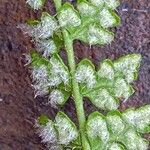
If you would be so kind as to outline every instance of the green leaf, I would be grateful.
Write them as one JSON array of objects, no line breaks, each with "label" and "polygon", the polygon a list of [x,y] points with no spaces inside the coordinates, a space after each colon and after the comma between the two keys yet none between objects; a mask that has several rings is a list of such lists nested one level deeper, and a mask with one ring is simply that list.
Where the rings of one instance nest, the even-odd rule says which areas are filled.
[{"label": "green leaf", "polygon": [[113,10],[115,9],[120,5],[120,1],[118,0],[105,0],[105,2],[106,6]]},{"label": "green leaf", "polygon": [[120,23],[120,19],[116,13],[111,10],[114,9],[118,6],[118,1],[113,0],[114,3],[109,3],[104,0],[90,0],[89,2],[85,0],[78,0],[77,7],[78,10],[80,15],[81,15],[81,22],[78,26],[73,28],[72,24],[72,29],[68,29],[73,39],[76,40],[74,39],[80,40],[91,45],[95,45],[98,44],[102,45],[109,44],[114,38],[114,34],[105,29],[109,27],[114,27],[118,25]]},{"label": "green leaf", "polygon": [[61,144],[67,145],[71,142],[77,139],[78,135],[78,133],[77,129],[75,125],[67,116],[67,115],[62,112],[58,112],[57,116],[55,118],[55,125],[58,132],[58,138],[59,138],[58,142]]},{"label": "green leaf", "polygon": [[92,89],[95,85],[97,81],[96,80],[95,68],[91,61],[87,59],[85,59],[81,61],[77,66],[76,73],[75,72],[75,77],[77,81],[77,82],[81,84],[81,90]]},{"label": "green leaf", "polygon": [[114,27],[120,24],[120,19],[118,15],[111,10],[105,7],[100,11],[99,16],[100,25],[104,28]]},{"label": "green leaf", "polygon": [[40,96],[44,96],[48,94],[49,92],[49,81],[48,83],[49,76],[48,71],[51,67],[49,61],[43,58],[37,53],[34,51],[32,51],[31,54],[31,61],[32,75],[32,79],[34,84],[31,85],[34,87],[35,91],[35,97]]},{"label": "green leaf", "polygon": [[53,36],[53,40],[58,50],[64,46],[63,36],[61,32],[59,31],[58,31],[54,33]]},{"label": "green leaf", "polygon": [[69,87],[70,81],[70,74],[68,68],[64,63],[62,59],[61,59],[59,55],[53,55],[50,60],[51,68],[50,74],[51,78],[49,80],[51,86],[56,86],[60,84],[60,83],[64,83],[64,85],[68,85]]},{"label": "green leaf", "polygon": [[48,40],[46,39],[44,40],[37,40],[35,46],[36,44],[36,47],[37,51],[42,52],[42,56],[46,58],[48,58],[53,54],[58,52],[57,48],[53,40],[49,39]]},{"label": "green leaf", "polygon": [[124,56],[115,61],[114,62],[114,68],[117,74],[119,75],[123,74],[123,75],[128,83],[130,83],[137,79],[137,72],[140,65],[141,59],[141,55],[139,54],[130,54],[125,56]]},{"label": "green leaf", "polygon": [[137,132],[144,133],[150,132],[150,105],[146,105],[146,106],[140,108],[136,110],[132,108],[133,109],[127,109],[123,114],[123,119],[129,124],[133,126],[139,131]]},{"label": "green leaf", "polygon": [[77,8],[81,15],[81,16],[85,17],[89,16],[87,17],[94,15],[96,13],[96,9],[97,9],[95,6],[88,2],[83,0],[83,1],[78,2],[77,4]]},{"label": "green leaf", "polygon": [[108,131],[106,122],[104,116],[97,112],[95,112],[91,114],[88,118],[87,124],[86,127],[86,131],[90,142],[91,148],[91,150],[96,150],[103,149],[105,144],[108,142],[109,138],[110,134],[109,136],[109,131]]},{"label": "green leaf", "polygon": [[27,22],[27,24],[31,26],[35,26],[39,24],[39,21],[34,19],[28,19]]},{"label": "green leaf", "polygon": [[104,6],[105,3],[104,0],[89,0],[91,3],[100,9]]},{"label": "green leaf", "polygon": [[55,17],[53,17],[46,12],[44,12],[42,13],[41,22],[37,28],[37,29],[39,32],[39,36],[38,37],[43,39],[46,38],[47,38],[53,35],[53,32],[57,30],[58,28],[57,21],[53,18]]},{"label": "green leaf", "polygon": [[32,8],[36,10],[40,9],[45,3],[46,0],[28,0],[26,1],[31,7]]},{"label": "green leaf", "polygon": [[106,6],[113,10],[117,8],[120,4],[119,0],[90,0],[91,3],[100,9],[105,6]]},{"label": "green leaf", "polygon": [[[125,78],[125,77],[121,71],[125,71],[121,68],[122,67],[127,70],[131,70],[131,72],[136,72],[137,74],[137,66],[139,67],[139,61],[140,59],[138,57],[134,58],[134,62],[138,62],[136,65],[131,62],[132,66],[133,65],[133,69],[130,65],[130,63],[126,66],[127,63],[121,61],[121,63],[120,64],[120,60],[124,60],[124,57],[122,57],[117,60],[113,61],[112,61],[108,59],[105,60],[101,63],[99,68],[97,72],[95,72],[95,69],[92,63],[87,60],[86,61],[84,60],[79,63],[75,75],[78,82],[80,86],[80,91],[83,97],[88,97],[90,100],[95,106],[104,110],[113,110],[117,109],[119,105],[119,100],[117,99],[123,100],[127,100],[134,92],[134,90],[130,84]],[[136,56],[136,54],[133,54],[125,56],[125,58],[131,58],[132,56]],[[120,66],[118,69],[117,65]],[[92,86],[89,85],[92,84]]]},{"label": "green leaf", "polygon": [[86,43],[89,43],[88,38],[88,27],[87,26],[83,26],[83,27],[76,29],[78,30],[74,32],[72,36],[74,40],[80,40]]},{"label": "green leaf", "polygon": [[99,45],[109,44],[114,38],[114,34],[106,30],[95,24],[94,25],[90,25],[88,30],[88,34],[87,39],[88,37],[88,42],[90,45],[101,44]]},{"label": "green leaf", "polygon": [[[71,88],[70,83],[70,74],[68,68],[63,62],[61,58],[57,55],[53,55],[50,59],[51,60],[45,59],[46,58],[40,56],[38,53],[34,52],[31,53],[31,58],[33,71],[32,75],[34,83],[33,86],[35,89],[35,97],[39,95],[39,96],[43,96],[49,94],[51,89],[58,87],[65,94],[64,99],[65,100],[67,100],[68,94],[70,95]],[[60,101],[59,102],[61,105]]]},{"label": "green leaf", "polygon": [[126,126],[122,119],[122,116],[120,112],[116,110],[114,111],[112,111],[107,114],[106,119],[108,126],[111,132],[114,136],[118,136],[119,135],[125,130]]},{"label": "green leaf", "polygon": [[103,61],[100,65],[100,67],[97,73],[98,75],[98,77],[103,78],[105,78],[109,80],[113,80],[114,78],[114,73],[113,64],[111,60],[106,59],[106,60]]},{"label": "green leaf", "polygon": [[[139,132],[142,132],[135,126],[141,125],[142,122],[136,118],[131,116],[131,115],[126,113],[126,111],[122,113],[118,111],[110,111],[106,116],[106,117],[99,113],[100,112],[95,112],[91,114],[88,118],[86,126],[86,132],[90,143],[91,149],[92,150],[100,150],[98,149],[107,150],[147,150],[148,148],[149,142],[140,135]],[[148,106],[141,107],[138,111],[144,110],[145,115],[147,112],[147,116],[145,117],[142,116],[141,118],[146,121],[148,118],[149,120],[149,126],[150,124],[150,118],[148,113],[150,109],[150,105],[146,105]],[[136,125],[134,124],[133,126],[133,122],[137,119]],[[129,117],[131,119],[128,121]],[[133,109],[134,112],[135,114],[135,110]],[[127,112],[129,111],[131,110],[127,110]],[[125,113],[126,115],[123,114]],[[148,121],[147,124],[148,126]],[[149,131],[145,132],[146,133]]]},{"label": "green leaf", "polygon": [[42,115],[38,118],[38,122],[40,125],[44,125],[44,126],[48,123],[49,119],[46,115]]},{"label": "green leaf", "polygon": [[79,33],[75,35],[75,39],[79,39],[84,42],[87,43],[91,44],[89,45],[94,45],[98,44],[102,45],[111,43],[111,40],[112,42],[114,38],[114,34],[113,33],[108,31],[108,30],[102,28],[102,27],[95,23],[94,23],[92,24],[91,24],[87,26],[82,28],[82,29]]},{"label": "green leaf", "polygon": [[98,89],[96,91],[96,89],[86,94],[86,98],[87,96],[93,104],[97,107],[104,110],[114,110],[118,108],[119,104],[119,100],[112,96],[108,90],[103,88]]},{"label": "green leaf", "polygon": [[60,49],[61,47],[62,49],[63,43],[62,36],[59,32],[55,32],[53,35],[53,38],[49,39],[37,39],[35,44],[36,48],[37,51],[42,53],[42,56],[46,58],[48,58],[54,54],[58,53]]},{"label": "green leaf", "polygon": [[131,85],[128,84],[125,80],[121,78],[117,78],[114,83],[114,89],[113,87],[114,91],[114,95],[119,98],[124,98],[126,101],[134,92],[134,90]]},{"label": "green leaf", "polygon": [[49,96],[49,103],[52,105],[50,106],[57,107],[57,105],[61,105],[61,106],[65,104],[65,103],[68,99],[70,95],[70,93],[66,91],[58,89],[53,89],[55,90],[52,90]]},{"label": "green leaf", "polygon": [[27,21],[27,24],[22,24],[18,26],[24,33],[29,35],[29,36],[34,38],[35,41],[41,39],[45,39],[50,37],[54,35],[53,34],[58,28],[57,21],[53,18],[55,17],[53,17],[46,12],[43,12],[41,17],[41,21],[33,20]]},{"label": "green leaf", "polygon": [[108,146],[107,150],[126,150],[124,146],[122,144],[116,143],[112,142],[114,143],[112,143]]},{"label": "green leaf", "polygon": [[81,141],[79,141],[79,134],[75,125],[67,116],[67,115],[62,112],[58,112],[55,118],[55,120],[54,122],[47,117],[46,115],[42,115],[39,117],[37,122],[35,126],[37,128],[37,132],[41,138],[43,143],[47,144],[47,148],[53,149],[57,149],[62,150],[65,148],[71,148],[80,147]]},{"label": "green leaf", "polygon": [[30,54],[31,58],[31,62],[33,62],[30,64],[34,67],[40,67],[42,65],[46,66],[48,69],[50,66],[49,61],[46,59],[40,56],[40,54],[38,54],[35,50],[31,50]]},{"label": "green leaf", "polygon": [[61,8],[59,12],[58,13],[58,19],[61,27],[71,28],[72,27],[76,27],[80,25],[81,24],[81,20],[79,14],[78,16],[78,12],[73,8],[73,6],[68,3],[65,3]]},{"label": "green leaf", "polygon": [[148,145],[149,145],[148,141],[147,141],[144,139],[138,134],[137,133],[137,132],[132,129],[130,129],[125,132],[123,137],[122,138],[122,142],[126,147],[128,150],[148,150]]},{"label": "green leaf", "polygon": [[57,142],[57,134],[56,130],[54,126],[54,124],[47,116],[43,115],[41,115],[38,119],[38,121],[35,127],[37,128],[37,132],[41,138],[43,143],[50,143],[52,144]]}]

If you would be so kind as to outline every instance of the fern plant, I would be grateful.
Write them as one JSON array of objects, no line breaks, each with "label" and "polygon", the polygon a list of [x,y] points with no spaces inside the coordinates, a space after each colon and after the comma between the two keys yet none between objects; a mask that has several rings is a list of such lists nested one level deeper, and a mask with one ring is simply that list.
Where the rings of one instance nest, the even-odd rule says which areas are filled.
[{"label": "fern plant", "polygon": [[[120,23],[120,19],[114,10],[119,6],[119,0],[78,0],[75,7],[69,3],[62,4],[61,0],[54,0],[56,8],[56,15],[52,16],[48,12],[43,12],[40,20],[28,20],[26,25],[23,24],[19,26],[23,31],[31,36],[35,42],[36,50],[32,50],[28,60],[33,70],[32,74],[35,91],[35,97],[47,95],[48,97],[48,103],[55,108],[63,106],[69,97],[73,96],[79,123],[78,128],[65,113],[60,111],[58,113],[53,121],[47,116],[42,115],[37,119],[36,126],[38,128],[38,132],[42,140],[50,150],[71,150],[144,150],[148,149],[148,141],[143,138],[143,134],[150,132],[150,104],[137,109],[132,108],[120,113],[118,108],[121,101],[125,101],[134,93],[134,89],[132,86],[132,82],[137,79],[141,58],[141,54],[130,54],[122,57],[116,60],[107,59],[100,63],[99,67],[95,68],[91,61],[87,59],[83,59],[80,63],[76,65],[73,47],[73,40],[80,40],[91,45],[101,44],[99,45],[109,44],[114,38],[114,34],[109,29],[116,26]],[[88,118],[86,118],[83,106],[83,98],[86,97],[99,109],[104,110],[104,114],[97,111],[90,114]],[[35,10],[40,9],[44,4],[46,0],[27,0],[27,3]],[[60,48],[65,48],[68,59],[68,65],[67,67],[59,55]]]}]

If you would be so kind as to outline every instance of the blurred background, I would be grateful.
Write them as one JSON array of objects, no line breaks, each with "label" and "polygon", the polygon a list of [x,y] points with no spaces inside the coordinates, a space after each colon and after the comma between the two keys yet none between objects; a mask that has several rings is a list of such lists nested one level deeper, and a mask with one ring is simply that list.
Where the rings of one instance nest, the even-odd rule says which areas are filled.
[{"label": "blurred background", "polygon": [[[47,114],[52,118],[54,117],[58,110],[52,108],[46,104],[46,98],[39,98],[34,99],[34,91],[31,85],[31,79],[30,75],[31,73],[27,66],[24,66],[23,54],[28,52],[34,46],[31,41],[31,39],[23,34],[16,26],[21,23],[25,23],[28,18],[39,18],[41,14],[41,11],[33,11],[27,6],[25,0],[0,0],[0,150],[42,150],[46,148],[41,144],[33,126],[36,118],[42,113]],[[120,109],[121,111],[133,106],[137,108],[146,104],[150,104],[150,0],[121,0],[121,4],[117,11],[122,20],[121,25],[114,29],[116,33],[115,41],[110,45],[99,47],[101,46],[90,46],[78,41],[76,41],[74,45],[77,62],[83,58],[89,58],[98,67],[99,62],[106,58],[115,59],[123,55],[131,53],[138,53],[142,54],[142,64],[140,68],[139,76],[138,80],[134,84],[134,88],[136,89],[136,93],[126,102],[121,104]],[[73,100],[70,99],[63,109],[76,123],[76,115]],[[43,11],[47,11],[52,14],[55,14],[55,9],[52,0],[48,0],[45,7],[44,6]],[[87,100],[85,100],[85,107],[87,114],[95,110],[92,104]],[[63,50],[60,55],[66,60],[66,56]],[[149,134],[144,136],[150,140]]]}]

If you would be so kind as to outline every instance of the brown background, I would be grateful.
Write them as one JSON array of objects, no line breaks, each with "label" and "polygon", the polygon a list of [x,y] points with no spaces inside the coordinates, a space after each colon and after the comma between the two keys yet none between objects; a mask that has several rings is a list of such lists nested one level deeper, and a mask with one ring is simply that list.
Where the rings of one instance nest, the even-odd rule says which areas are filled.
[{"label": "brown background", "polygon": [[[30,39],[24,36],[16,26],[20,23],[24,23],[29,18],[35,18],[39,17],[41,12],[34,12],[27,7],[24,0],[0,0],[0,150],[40,150],[44,149],[44,145],[40,144],[40,140],[36,134],[33,125],[35,120],[41,113],[45,113],[53,118],[57,111],[46,105],[43,98],[34,99],[34,92],[31,86],[31,82],[29,70],[25,67],[21,57],[23,53],[27,53],[32,46]],[[115,29],[116,33],[116,37],[114,41],[111,45],[103,46],[104,47],[94,46],[90,47],[80,42],[75,42],[75,48],[76,58],[79,60],[86,57],[92,60],[97,66],[100,60],[107,58],[115,59],[122,55],[130,53],[141,53],[143,57],[139,78],[134,84],[136,92],[126,103],[122,104],[120,108],[123,110],[131,106],[139,107],[146,104],[150,104],[150,10],[150,4],[149,0],[122,0],[121,5],[118,9],[118,12],[122,19],[121,25]],[[74,116],[71,118],[76,118],[74,105],[72,100],[69,100],[64,109],[69,116]],[[52,0],[48,1],[44,9],[54,14],[55,10],[53,6]],[[88,113],[96,109],[87,101],[85,103],[85,107]]]}]

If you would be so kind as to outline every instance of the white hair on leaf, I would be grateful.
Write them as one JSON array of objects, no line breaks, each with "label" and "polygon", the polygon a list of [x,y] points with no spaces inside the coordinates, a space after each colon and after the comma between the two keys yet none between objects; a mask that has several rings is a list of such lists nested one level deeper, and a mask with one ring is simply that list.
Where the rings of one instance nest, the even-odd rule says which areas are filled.
[{"label": "white hair on leaf", "polygon": [[58,26],[56,20],[51,16],[47,13],[43,13],[41,19],[41,25],[40,23],[41,27],[40,28],[42,29],[40,37],[43,38],[47,38],[53,35],[53,31],[57,30],[58,28]]},{"label": "white hair on leaf", "polygon": [[60,81],[65,83],[63,84],[68,84],[69,82],[69,74],[67,70],[66,71],[65,67],[58,58],[56,58],[52,57],[50,60],[50,62],[52,66],[52,71],[51,71],[55,78],[56,75],[57,77],[59,80]]},{"label": "white hair on leaf", "polygon": [[88,137],[92,138],[90,139],[95,139],[97,137],[101,138],[100,139],[103,143],[107,143],[109,139],[109,135],[110,136],[108,131],[106,122],[104,118],[97,112],[95,112],[88,117],[91,119],[88,119],[87,126],[87,131]]},{"label": "white hair on leaf", "polygon": [[134,93],[134,89],[123,79],[121,78],[117,78],[114,83],[114,93],[116,97],[120,98],[124,98],[125,102],[129,97],[129,96],[133,94]]},{"label": "white hair on leaf", "polygon": [[101,78],[106,78],[110,80],[113,80],[114,78],[114,71],[112,66],[110,60],[105,60],[100,66],[100,68],[98,72],[98,76]]},{"label": "white hair on leaf", "polygon": [[32,8],[36,10],[40,9],[43,5],[45,0],[27,0],[26,3],[28,3]]},{"label": "white hair on leaf", "polygon": [[139,132],[143,133],[147,132],[147,130],[150,124],[150,106],[145,106],[141,107],[142,108],[136,110],[134,109],[129,109],[124,112],[123,115],[122,114],[124,120],[129,124],[130,124],[136,128]]},{"label": "white hair on leaf", "polygon": [[108,44],[112,42],[114,38],[114,37],[113,33],[110,32],[104,29],[97,25],[91,25],[89,26],[88,35],[88,40],[90,44],[91,45],[100,44],[104,45],[102,44]]},{"label": "white hair on leaf", "polygon": [[113,97],[109,92],[107,89],[101,88],[100,89],[90,92],[86,95],[95,106],[104,110],[115,110],[117,109],[119,105],[118,104],[118,100]]},{"label": "white hair on leaf", "polygon": [[123,143],[124,143],[127,149],[135,150],[139,149],[137,150],[148,150],[148,145],[149,145],[147,141],[139,136],[136,131],[135,131],[131,129],[129,129],[129,130],[125,132],[124,137]]},{"label": "white hair on leaf", "polygon": [[59,76],[56,74],[52,72],[50,75],[49,80],[48,78],[49,86],[52,87],[56,87],[60,84],[62,83],[62,82]]},{"label": "white hair on leaf", "polygon": [[37,40],[36,43],[36,47],[37,51],[42,52],[43,57],[48,58],[52,55],[51,54],[55,53],[57,50],[57,48],[53,40]]},{"label": "white hair on leaf", "polygon": [[96,10],[94,6],[87,2],[81,1],[83,2],[81,2],[77,4],[77,8],[79,11],[83,16],[87,16],[95,14]]},{"label": "white hair on leaf", "polygon": [[96,6],[100,8],[104,6],[104,0],[90,0],[91,3]]},{"label": "white hair on leaf", "polygon": [[130,54],[125,56],[124,56],[115,61],[114,62],[114,68],[116,72],[120,72],[124,74],[126,81],[129,83],[133,82],[136,78],[135,73],[136,73],[138,68],[140,65],[141,59],[141,55],[139,54]]},{"label": "white hair on leaf", "polygon": [[55,144],[48,144],[47,146],[48,150],[63,150],[63,147],[61,145]]},{"label": "white hair on leaf", "polygon": [[75,125],[74,124],[64,113],[60,112],[59,112],[55,118],[55,125],[58,131],[59,139],[58,143],[60,144],[67,145],[72,141],[76,139],[78,136],[78,132]]},{"label": "white hair on leaf", "polygon": [[84,83],[83,84],[85,83],[88,88],[93,88],[95,86],[96,82],[96,78],[95,73],[92,67],[87,65],[79,65],[79,66],[76,71],[75,76],[76,80],[80,83]]},{"label": "white hair on leaf", "polygon": [[41,65],[40,67],[33,67],[32,78],[33,76],[33,81],[37,81],[46,80],[47,78],[47,73],[48,75],[47,70],[45,65]]},{"label": "white hair on leaf", "polygon": [[101,12],[100,10],[99,17],[100,24],[103,28],[107,28],[112,27],[116,24],[117,24],[117,21],[116,16],[113,15],[111,11],[105,8],[103,8]]},{"label": "white hair on leaf", "polygon": [[43,65],[39,67],[33,67],[32,76],[33,82],[33,86],[35,90],[35,97],[38,96],[43,96],[49,93],[49,89],[48,88],[49,84],[48,80],[49,76],[48,78],[48,73],[46,68],[47,67]]},{"label": "white hair on leaf", "polygon": [[52,143],[56,143],[57,141],[57,133],[54,127],[54,125],[52,121],[50,120],[45,124],[47,125],[41,125],[38,123],[36,123],[35,127],[37,128],[37,132],[41,138],[43,143],[47,143],[45,144]]},{"label": "white hair on leaf", "polygon": [[50,71],[48,71],[48,67],[44,65],[42,65],[38,67],[33,67],[32,77],[34,82],[33,86],[35,89],[35,97],[39,95],[39,96],[43,96],[48,94],[49,92],[49,88],[58,86],[60,84],[63,82],[65,85],[68,84],[69,84],[69,73],[67,69],[57,57],[51,57],[50,62]]},{"label": "white hair on leaf", "polygon": [[125,123],[121,117],[122,116],[120,116],[116,114],[108,114],[106,118],[107,124],[109,125],[110,129],[111,130],[113,134],[118,135],[122,133],[125,129],[126,125],[125,127]]},{"label": "white hair on leaf", "polygon": [[120,5],[120,1],[118,0],[105,0],[105,3],[109,8],[114,10],[115,9]]},{"label": "white hair on leaf", "polygon": [[39,39],[45,39],[52,36],[54,31],[58,29],[58,26],[56,20],[54,20],[54,18],[47,13],[43,13],[42,17],[41,18],[41,22],[39,24],[35,25],[22,24],[18,25],[19,28],[26,34],[27,34],[32,37],[36,39],[36,40]]},{"label": "white hair on leaf", "polygon": [[49,92],[49,90],[47,82],[43,83],[45,82],[39,82],[41,83],[37,83],[33,85],[34,89],[35,89],[34,94],[34,98],[36,98],[38,96],[44,96],[48,94]]},{"label": "white hair on leaf", "polygon": [[54,90],[50,93],[49,98],[49,102],[48,103],[52,104],[50,105],[56,108],[58,103],[60,106],[65,100],[64,95],[61,91],[56,89],[57,90]]},{"label": "white hair on leaf", "polygon": [[65,5],[61,7],[63,8],[64,7],[64,9],[62,9],[58,15],[58,19],[61,27],[66,27],[64,26],[72,27],[76,27],[80,25],[81,24],[81,20],[78,15],[77,13],[72,6],[68,4],[63,4]]}]

